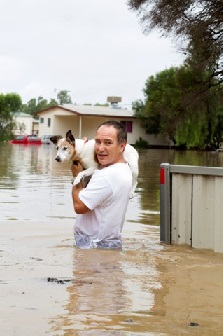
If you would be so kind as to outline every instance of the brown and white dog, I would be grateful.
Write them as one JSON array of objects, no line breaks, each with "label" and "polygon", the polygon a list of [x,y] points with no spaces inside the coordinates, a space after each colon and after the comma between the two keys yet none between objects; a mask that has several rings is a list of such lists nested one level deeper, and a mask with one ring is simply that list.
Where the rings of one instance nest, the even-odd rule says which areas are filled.
[{"label": "brown and white dog", "polygon": [[[81,139],[75,139],[70,129],[66,134],[66,139],[59,136],[54,136],[50,138],[51,142],[56,145],[57,153],[55,159],[58,162],[62,162],[66,160],[72,161],[72,165],[79,161],[84,169],[82,172],[78,173],[77,177],[73,180],[73,185],[77,185],[83,179],[92,175],[96,168],[97,170],[99,166],[94,150],[95,140],[93,139],[89,140]],[[133,197],[134,192],[137,184],[138,170],[138,153],[134,147],[128,144],[127,144],[124,151],[123,155],[125,160],[129,165],[132,172],[133,181],[132,184],[132,189],[130,197]]]}]

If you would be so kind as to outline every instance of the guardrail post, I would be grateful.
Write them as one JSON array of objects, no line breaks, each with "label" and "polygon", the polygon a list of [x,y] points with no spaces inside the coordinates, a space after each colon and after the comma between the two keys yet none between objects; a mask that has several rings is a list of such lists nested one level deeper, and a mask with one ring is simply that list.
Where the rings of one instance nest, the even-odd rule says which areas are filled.
[{"label": "guardrail post", "polygon": [[170,211],[170,168],[168,163],[162,163],[160,166],[160,241],[170,244],[171,242]]}]

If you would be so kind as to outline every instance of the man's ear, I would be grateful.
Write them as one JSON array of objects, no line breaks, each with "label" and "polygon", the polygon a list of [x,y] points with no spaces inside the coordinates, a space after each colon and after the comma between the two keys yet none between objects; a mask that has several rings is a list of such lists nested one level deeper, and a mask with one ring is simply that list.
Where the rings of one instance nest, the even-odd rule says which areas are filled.
[{"label": "man's ear", "polygon": [[121,143],[122,152],[124,152],[125,148],[127,143],[126,142],[122,142],[124,143]]}]

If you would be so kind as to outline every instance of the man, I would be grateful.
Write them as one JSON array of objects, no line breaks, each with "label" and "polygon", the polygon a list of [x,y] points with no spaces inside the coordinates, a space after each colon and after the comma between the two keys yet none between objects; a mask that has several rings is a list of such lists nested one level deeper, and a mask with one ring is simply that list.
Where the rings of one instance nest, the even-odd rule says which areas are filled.
[{"label": "man", "polygon": [[[95,152],[99,162],[100,168],[94,172],[90,181],[84,189],[81,183],[72,188],[72,194],[74,209],[77,215],[74,231],[76,246],[80,248],[92,248],[115,249],[120,249],[122,246],[121,234],[126,212],[132,185],[132,174],[128,164],[123,158],[123,154],[127,141],[127,134],[124,126],[120,123],[116,121],[106,121],[97,128],[95,140]],[[76,174],[82,169],[79,164]]]}]

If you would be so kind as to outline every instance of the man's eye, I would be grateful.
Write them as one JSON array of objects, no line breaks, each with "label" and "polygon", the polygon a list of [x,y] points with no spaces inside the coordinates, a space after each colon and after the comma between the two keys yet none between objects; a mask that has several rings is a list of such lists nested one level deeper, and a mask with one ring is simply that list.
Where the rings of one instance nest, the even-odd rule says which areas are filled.
[{"label": "man's eye", "polygon": [[113,143],[109,141],[106,141],[104,142],[106,146],[111,145]]}]

